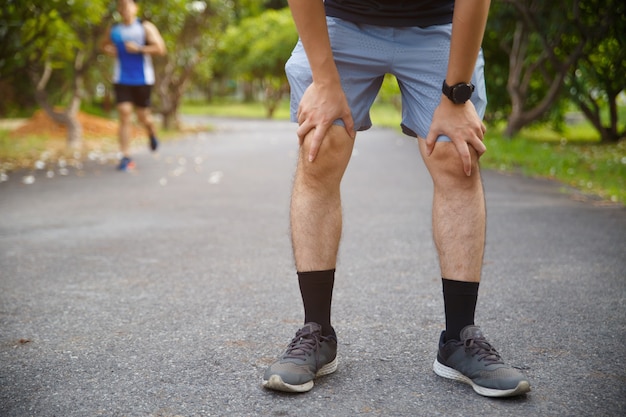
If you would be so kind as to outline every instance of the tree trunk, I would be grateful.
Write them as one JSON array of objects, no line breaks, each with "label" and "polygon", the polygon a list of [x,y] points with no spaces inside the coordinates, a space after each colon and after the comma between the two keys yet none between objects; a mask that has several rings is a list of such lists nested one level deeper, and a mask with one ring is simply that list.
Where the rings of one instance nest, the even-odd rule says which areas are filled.
[{"label": "tree trunk", "polygon": [[267,111],[267,118],[272,119],[275,112],[282,98],[289,90],[288,84],[278,81],[278,86],[276,86],[276,81],[271,80],[263,80],[261,84],[265,84],[264,95],[264,105]]},{"label": "tree trunk", "polygon": [[[504,134],[511,138],[525,126],[541,118],[554,104],[558,99],[563,87],[565,78],[570,70],[581,57],[585,44],[581,42],[566,55],[560,56],[555,52],[561,48],[561,43],[553,43],[541,30],[541,25],[537,18],[536,10],[524,3],[509,0],[520,14],[521,18],[516,25],[509,54],[509,74],[507,82],[507,89],[511,98],[511,111]],[[546,86],[541,100],[532,107],[528,108],[529,95],[531,94],[533,78],[541,77]],[[543,49],[533,62],[529,62],[527,53],[533,36],[532,42],[539,42]],[[565,34],[561,32],[560,36],[565,38]],[[554,38],[559,40],[558,36]]]},{"label": "tree trunk", "polygon": [[199,56],[197,54],[182,68],[176,65],[174,61],[169,59],[164,68],[161,76],[157,81],[156,89],[159,95],[160,105],[158,112],[162,116],[163,126],[164,130],[177,129],[181,126],[178,117],[178,111],[183,94],[192,74],[195,66],[199,60]]},{"label": "tree trunk", "polygon": [[69,148],[77,148],[81,146],[83,129],[78,117],[81,101],[81,88],[83,81],[82,73],[77,74],[74,84],[74,88],[71,101],[64,111],[57,111],[49,102],[45,88],[50,78],[52,71],[50,63],[46,61],[42,75],[39,78],[36,73],[31,73],[31,78],[35,81],[36,87],[35,97],[37,102],[41,107],[53,121],[66,127],[67,129],[67,144]]},{"label": "tree trunk", "polygon": [[178,118],[177,112],[177,108],[173,108],[166,111],[160,113],[162,117],[162,123],[163,129],[167,130],[178,129],[180,124]]},{"label": "tree trunk", "polygon": [[609,97],[611,105],[610,116],[611,117],[610,126],[604,126],[601,119],[599,107],[592,108],[578,99],[576,103],[587,119],[594,127],[600,135],[600,141],[603,143],[616,143],[624,136],[626,132],[619,132],[617,122],[618,119],[616,105],[616,97]]},{"label": "tree trunk", "polygon": [[540,102],[532,108],[526,108],[527,96],[529,92],[533,73],[540,70],[541,66],[550,60],[550,54],[546,52],[538,57],[536,61],[532,63],[526,62],[526,57],[530,33],[528,26],[520,22],[516,28],[509,58],[509,76],[507,82],[507,87],[511,100],[511,112],[507,119],[507,125],[504,132],[505,136],[511,138],[525,126],[537,120],[551,108],[558,98],[565,77],[569,70],[570,57],[566,64],[561,65],[553,64],[558,71],[551,80],[546,80],[548,84],[548,89]]}]

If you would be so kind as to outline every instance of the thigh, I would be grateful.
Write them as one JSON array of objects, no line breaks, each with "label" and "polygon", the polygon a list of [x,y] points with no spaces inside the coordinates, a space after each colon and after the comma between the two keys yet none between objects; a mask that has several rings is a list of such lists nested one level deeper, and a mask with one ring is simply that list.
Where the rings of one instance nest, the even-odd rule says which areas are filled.
[{"label": "thigh", "polygon": [[121,84],[114,84],[115,101],[117,105],[124,103],[133,103],[133,95],[132,86]]},{"label": "thigh", "polygon": [[119,118],[122,123],[126,123],[130,122],[132,114],[133,108],[133,104],[129,101],[124,101],[117,103],[117,104],[116,108],[118,113]]},{"label": "thigh", "polygon": [[136,114],[139,121],[145,125],[151,122],[151,112],[149,107],[136,107]]},{"label": "thigh", "polygon": [[135,106],[139,108],[149,108],[151,103],[151,97],[152,85],[138,85],[136,86],[132,86],[132,101]]},{"label": "thigh", "polygon": [[[341,80],[342,87],[350,106],[355,124],[355,130],[366,130],[372,125],[369,113],[370,108],[377,95],[388,67],[389,56],[387,47],[383,45],[384,35],[371,32],[389,29],[366,25],[359,25],[339,19],[328,17],[327,21],[329,34],[333,51],[333,55]],[[312,81],[311,71],[302,43],[299,41],[285,67],[291,90],[291,120],[296,122],[298,106],[302,96]],[[343,125],[342,120],[337,120],[334,124]]]},{"label": "thigh", "polygon": [[[391,72],[397,78],[402,96],[402,130],[409,135],[425,138],[429,130],[433,114],[440,101],[442,84],[446,75],[450,48],[451,24],[431,26],[424,28],[415,27],[403,29],[397,32],[396,40],[401,52],[394,57],[394,64]],[[477,87],[471,99],[480,117],[484,117],[487,101],[484,76],[484,58],[480,51],[471,81]],[[450,141],[448,137],[442,136],[438,140]]]}]

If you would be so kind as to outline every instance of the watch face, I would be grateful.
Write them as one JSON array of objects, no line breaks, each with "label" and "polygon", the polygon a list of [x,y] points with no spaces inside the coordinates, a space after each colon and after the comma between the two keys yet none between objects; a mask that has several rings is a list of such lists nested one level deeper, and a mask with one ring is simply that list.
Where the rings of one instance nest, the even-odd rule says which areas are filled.
[{"label": "watch face", "polygon": [[472,91],[470,85],[464,84],[461,84],[454,86],[452,94],[454,103],[465,103],[471,97]]}]

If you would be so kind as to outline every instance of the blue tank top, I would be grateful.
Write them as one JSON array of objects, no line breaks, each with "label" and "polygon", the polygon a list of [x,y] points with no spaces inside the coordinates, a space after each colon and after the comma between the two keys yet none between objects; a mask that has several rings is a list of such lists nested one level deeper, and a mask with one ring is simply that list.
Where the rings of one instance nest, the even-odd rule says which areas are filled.
[{"label": "blue tank top", "polygon": [[125,25],[121,23],[114,25],[111,30],[111,40],[117,48],[117,58],[115,62],[113,77],[114,84],[133,85],[153,85],[155,81],[154,71],[151,56],[146,54],[128,53],[125,48],[124,42],[132,41],[140,45],[146,45],[146,41],[145,30],[140,20],[138,19],[130,25]]}]

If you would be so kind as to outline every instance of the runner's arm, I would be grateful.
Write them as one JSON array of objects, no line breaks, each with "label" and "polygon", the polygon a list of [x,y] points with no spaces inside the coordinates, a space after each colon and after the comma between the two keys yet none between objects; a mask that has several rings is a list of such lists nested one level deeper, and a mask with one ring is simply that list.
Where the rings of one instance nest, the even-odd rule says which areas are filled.
[{"label": "runner's arm", "polygon": [[117,49],[111,40],[111,26],[109,26],[106,31],[104,35],[100,40],[99,45],[100,50],[107,55],[112,56],[117,56]]},{"label": "runner's arm", "polygon": [[130,53],[154,55],[162,56],[166,54],[166,46],[156,26],[150,22],[144,21],[142,24],[145,30],[145,45],[140,45],[131,41],[125,42],[126,50]]},{"label": "runner's arm", "polygon": [[167,52],[165,44],[163,39],[159,31],[155,25],[150,22],[146,21],[143,23],[146,33],[146,45],[142,47],[142,52],[146,54],[164,56]]}]

